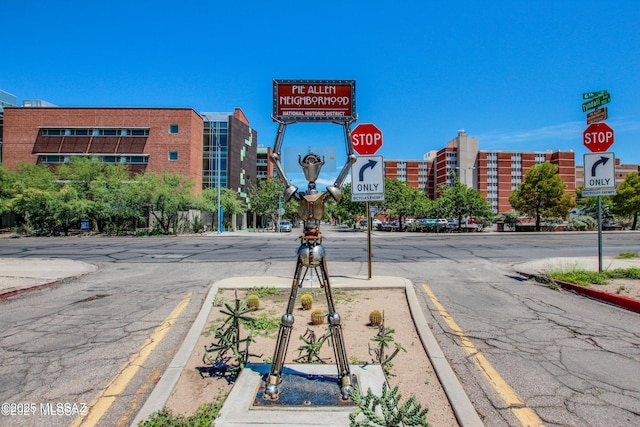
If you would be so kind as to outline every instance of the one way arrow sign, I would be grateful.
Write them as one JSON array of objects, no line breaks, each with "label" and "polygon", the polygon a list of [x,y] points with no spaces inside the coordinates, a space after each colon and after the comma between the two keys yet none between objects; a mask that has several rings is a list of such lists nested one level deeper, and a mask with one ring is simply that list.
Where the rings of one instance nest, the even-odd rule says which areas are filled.
[{"label": "one way arrow sign", "polygon": [[606,152],[602,153],[598,153],[584,154],[584,190],[615,189],[616,184],[615,181],[615,162],[614,153],[610,152]]},{"label": "one way arrow sign", "polygon": [[352,184],[352,201],[356,202],[369,201],[384,201],[384,165],[382,156],[358,156],[356,161],[351,168]]}]

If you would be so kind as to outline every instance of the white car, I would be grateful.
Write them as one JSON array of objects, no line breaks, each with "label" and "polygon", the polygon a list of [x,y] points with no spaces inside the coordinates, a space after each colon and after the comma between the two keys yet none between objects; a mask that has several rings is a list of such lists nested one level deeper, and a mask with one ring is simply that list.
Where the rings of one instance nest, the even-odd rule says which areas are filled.
[{"label": "white car", "polygon": [[292,226],[290,221],[280,221],[279,226],[279,232],[291,232],[292,230]]}]

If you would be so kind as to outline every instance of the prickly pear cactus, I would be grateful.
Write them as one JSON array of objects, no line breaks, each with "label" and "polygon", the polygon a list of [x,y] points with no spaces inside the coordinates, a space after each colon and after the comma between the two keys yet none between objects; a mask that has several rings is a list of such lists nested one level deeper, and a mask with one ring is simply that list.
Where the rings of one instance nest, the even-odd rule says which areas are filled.
[{"label": "prickly pear cactus", "polygon": [[380,310],[375,309],[371,312],[369,316],[369,320],[371,325],[378,326],[382,323],[383,319],[383,315]]},{"label": "prickly pear cactus", "polygon": [[313,299],[312,295],[308,294],[305,294],[301,296],[301,303],[303,310],[307,310],[311,309],[313,303]]}]

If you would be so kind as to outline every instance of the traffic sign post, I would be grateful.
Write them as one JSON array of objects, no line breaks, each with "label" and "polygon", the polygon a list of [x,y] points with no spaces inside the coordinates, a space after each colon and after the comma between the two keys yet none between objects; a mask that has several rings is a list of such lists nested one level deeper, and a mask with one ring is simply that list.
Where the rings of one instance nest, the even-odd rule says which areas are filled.
[{"label": "traffic sign post", "polygon": [[382,147],[383,144],[382,131],[373,124],[369,123],[364,123],[356,126],[351,132],[351,140],[354,151],[363,156],[369,156],[375,154],[378,149]]},{"label": "traffic sign post", "polygon": [[615,161],[613,153],[606,152],[614,142],[614,131],[604,122],[608,117],[607,108],[598,108],[611,101],[611,95],[605,90],[600,91],[582,93],[582,99],[588,101],[582,104],[582,111],[595,110],[587,114],[587,122],[588,126],[583,133],[583,144],[594,154],[584,154],[584,187],[583,196],[597,196],[598,251],[598,271],[602,272],[603,265],[602,256],[602,216],[601,195],[616,194],[615,183]]},{"label": "traffic sign post", "polygon": [[368,274],[369,280],[372,276],[372,256],[371,239],[372,219],[373,213],[369,203],[371,201],[384,201],[384,164],[382,156],[358,156],[351,169],[352,183],[352,202],[366,202],[367,231],[368,253]]}]

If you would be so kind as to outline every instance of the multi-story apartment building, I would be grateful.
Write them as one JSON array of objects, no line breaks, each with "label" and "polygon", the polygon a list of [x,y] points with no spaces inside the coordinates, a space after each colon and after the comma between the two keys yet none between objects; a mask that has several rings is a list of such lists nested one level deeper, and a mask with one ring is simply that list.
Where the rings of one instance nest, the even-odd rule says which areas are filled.
[{"label": "multi-story apartment building", "polygon": [[566,191],[572,194],[575,190],[574,152],[569,151],[529,152],[501,151],[479,151],[477,159],[477,184],[474,188],[478,189],[480,193],[489,203],[494,212],[508,212],[512,210],[509,198],[515,188],[522,182],[528,170],[538,164],[549,162],[558,166],[558,172],[566,186]]},{"label": "multi-story apartment building", "polygon": [[425,154],[424,161],[396,160],[385,161],[385,178],[397,178],[416,188],[423,189],[432,200],[438,197],[438,189],[443,185],[453,185],[455,176],[462,183],[480,191],[481,195],[486,198],[494,212],[507,212],[513,210],[508,200],[512,192],[523,179],[527,171],[534,165],[548,161],[559,166],[560,175],[567,186],[567,192],[574,192],[576,187],[574,153],[570,151],[537,152],[491,151],[478,150],[478,138],[469,136],[461,129],[456,137],[449,141],[444,148]]},{"label": "multi-story apartment building", "polygon": [[401,160],[386,160],[384,163],[385,173],[385,177],[390,178],[394,178],[399,180],[405,182],[413,188],[418,188],[426,191],[428,184],[428,179],[431,163],[427,161]]}]

